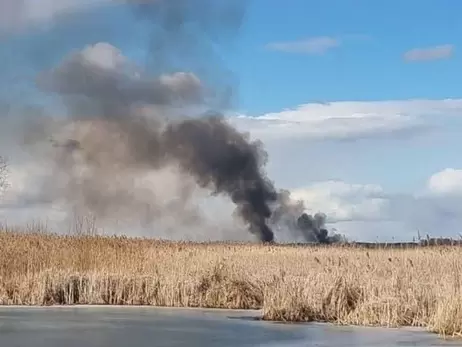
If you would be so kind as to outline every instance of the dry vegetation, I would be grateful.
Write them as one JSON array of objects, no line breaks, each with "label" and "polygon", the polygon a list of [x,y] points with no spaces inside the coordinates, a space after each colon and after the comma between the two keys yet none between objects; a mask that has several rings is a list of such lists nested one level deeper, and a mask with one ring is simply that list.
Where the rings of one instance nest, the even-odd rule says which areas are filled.
[{"label": "dry vegetation", "polygon": [[460,247],[445,247],[402,249],[378,249],[368,250],[364,248],[272,246],[241,244],[199,244],[175,243],[119,237],[73,236],[59,236],[41,233],[21,233],[2,231],[0,235],[0,304],[13,305],[89,304],[150,305],[179,307],[262,308],[263,319],[293,321],[326,321],[344,324],[395,326],[421,326],[443,335],[462,335],[462,307],[461,284],[462,260]]}]

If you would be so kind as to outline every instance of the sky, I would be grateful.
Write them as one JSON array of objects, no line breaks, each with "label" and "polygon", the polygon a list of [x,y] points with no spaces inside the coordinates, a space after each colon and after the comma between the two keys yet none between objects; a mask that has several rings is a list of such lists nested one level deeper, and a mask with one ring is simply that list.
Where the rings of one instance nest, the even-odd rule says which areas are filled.
[{"label": "sky", "polygon": [[[451,0],[419,0],[375,2],[364,0],[293,0],[289,3],[277,0],[253,0],[248,3],[239,32],[228,40],[215,56],[233,87],[233,101],[227,113],[231,123],[264,143],[269,155],[267,171],[278,187],[289,188],[294,196],[304,200],[310,212],[322,211],[328,215],[329,226],[353,239],[370,241],[381,240],[410,240],[418,235],[458,237],[462,220],[462,137],[462,97],[459,72],[461,68],[462,23],[459,19],[462,3]],[[133,17],[124,4],[112,5],[110,0],[99,0],[105,7],[91,6],[89,1],[49,0],[38,5],[38,1],[26,0],[21,3],[10,0],[0,0],[1,62],[0,98],[19,101],[26,95],[35,95],[26,83],[6,83],[21,74],[32,76],[57,64],[69,51],[80,50],[88,43],[107,42],[120,49],[127,58],[141,65],[146,63],[148,35],[145,26]],[[15,163],[12,157],[11,194],[25,187],[24,163]],[[26,212],[16,213],[5,209],[3,216],[14,219],[13,215],[27,216]],[[46,98],[35,96],[38,102],[45,102]],[[3,145],[4,151],[8,153],[8,145]]]},{"label": "sky", "polygon": [[[344,101],[361,100],[369,101],[417,98],[458,98],[458,76],[455,72],[460,61],[456,53],[462,26],[457,15],[462,5],[455,1],[401,1],[373,2],[365,0],[337,1],[333,0],[317,1],[292,0],[289,7],[276,0],[257,0],[252,2],[241,36],[237,58],[233,63],[239,71],[239,76],[249,76],[241,79],[241,103],[251,112],[269,112],[310,102]],[[418,49],[433,49],[434,53],[427,51],[404,58],[406,53]],[[269,45],[273,50],[264,49]]]}]

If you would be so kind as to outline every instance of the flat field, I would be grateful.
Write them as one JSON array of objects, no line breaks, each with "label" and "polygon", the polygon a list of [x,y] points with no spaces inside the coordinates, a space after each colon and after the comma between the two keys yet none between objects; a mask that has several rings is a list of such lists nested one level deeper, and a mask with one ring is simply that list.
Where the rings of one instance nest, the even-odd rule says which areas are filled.
[{"label": "flat field", "polygon": [[120,237],[82,236],[61,236],[44,233],[31,233],[0,231],[0,305],[62,305],[85,304],[138,305],[240,309],[262,309],[262,319],[289,321],[325,321],[343,324],[385,326],[419,326],[443,335],[462,335],[462,248],[458,246],[417,247],[408,249],[371,249],[343,246],[302,246],[223,243],[182,243]]}]

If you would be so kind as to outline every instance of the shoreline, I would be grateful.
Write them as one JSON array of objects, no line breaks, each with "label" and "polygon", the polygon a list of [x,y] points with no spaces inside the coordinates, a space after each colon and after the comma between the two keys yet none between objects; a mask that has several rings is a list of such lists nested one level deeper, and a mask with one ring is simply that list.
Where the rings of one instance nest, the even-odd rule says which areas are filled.
[{"label": "shoreline", "polygon": [[[69,308],[88,309],[132,309],[145,309],[168,310],[200,311],[223,312],[244,313],[249,315],[252,314],[261,314],[263,310],[259,309],[230,309],[226,308],[182,307],[155,306],[153,305],[115,305],[111,304],[107,305],[99,304],[79,304],[59,305],[61,304],[53,305],[0,305],[0,310],[5,309],[43,309],[65,309]],[[256,320],[260,320],[258,316],[255,316]]]}]

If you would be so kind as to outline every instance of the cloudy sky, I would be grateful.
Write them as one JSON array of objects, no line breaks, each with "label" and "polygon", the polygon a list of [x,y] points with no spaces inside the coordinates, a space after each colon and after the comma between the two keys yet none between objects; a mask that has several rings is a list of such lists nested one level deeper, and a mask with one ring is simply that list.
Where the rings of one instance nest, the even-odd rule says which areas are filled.
[{"label": "cloudy sky", "polygon": [[[356,240],[411,240],[419,231],[421,235],[458,237],[462,223],[462,137],[462,98],[459,73],[462,63],[458,50],[462,45],[462,23],[459,19],[462,3],[449,0],[420,0],[376,2],[364,0],[333,1],[293,0],[289,3],[276,0],[252,0],[248,6],[239,32],[221,52],[220,62],[231,74],[234,99],[228,112],[231,124],[263,141],[269,155],[267,171],[278,187],[290,189],[295,197],[303,199],[311,212],[321,211],[327,214],[330,226]],[[120,0],[115,4],[109,0],[96,2],[68,0],[26,1],[0,0],[0,66],[0,95],[10,106],[34,95],[27,83],[20,82],[56,65],[70,52],[81,51],[89,44],[105,43],[118,48],[125,59],[142,66],[149,56],[146,43],[148,39],[145,29]],[[11,193],[23,189],[27,176],[28,161],[14,159],[11,141],[0,140],[0,150],[12,160]],[[4,208],[2,214],[4,218],[25,220],[29,214]],[[100,64],[116,64],[114,55],[101,55],[97,57]],[[5,140],[9,134],[2,132]]]}]

